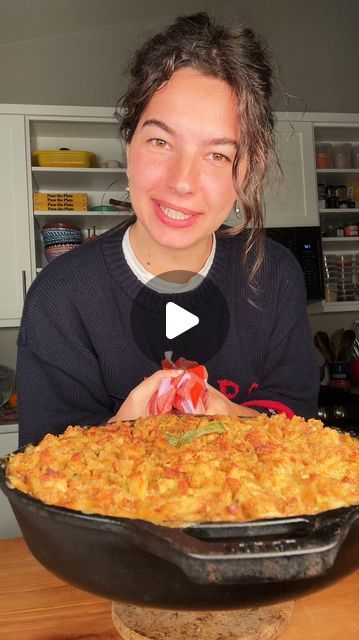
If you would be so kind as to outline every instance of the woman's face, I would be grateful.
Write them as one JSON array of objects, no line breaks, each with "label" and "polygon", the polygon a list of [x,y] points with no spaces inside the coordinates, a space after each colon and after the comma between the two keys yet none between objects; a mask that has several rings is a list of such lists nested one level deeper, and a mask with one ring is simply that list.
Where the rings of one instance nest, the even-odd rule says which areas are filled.
[{"label": "woman's face", "polygon": [[[190,68],[176,71],[165,86],[156,92],[143,112],[131,141],[127,146],[127,159],[131,201],[141,230],[161,246],[179,249],[189,248],[209,237],[226,219],[236,198],[232,176],[232,167],[240,132],[236,112],[236,100],[228,84]],[[241,165],[239,179],[244,175],[245,167]]]}]

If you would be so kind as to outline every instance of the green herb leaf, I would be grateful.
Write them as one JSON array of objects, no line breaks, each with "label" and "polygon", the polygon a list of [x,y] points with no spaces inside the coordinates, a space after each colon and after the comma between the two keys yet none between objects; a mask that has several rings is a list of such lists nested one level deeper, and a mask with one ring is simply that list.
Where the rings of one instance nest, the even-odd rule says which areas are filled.
[{"label": "green herb leaf", "polygon": [[175,435],[170,433],[166,434],[167,440],[171,446],[179,447],[183,445],[188,443],[194,439],[210,434],[215,433],[222,433],[226,431],[225,425],[220,421],[215,421],[207,423],[208,425],[198,429],[188,431],[180,436]]}]

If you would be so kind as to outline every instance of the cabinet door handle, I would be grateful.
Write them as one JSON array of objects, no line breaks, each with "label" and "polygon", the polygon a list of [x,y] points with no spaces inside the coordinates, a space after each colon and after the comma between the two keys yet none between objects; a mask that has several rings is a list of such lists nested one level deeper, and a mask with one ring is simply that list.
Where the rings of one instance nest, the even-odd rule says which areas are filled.
[{"label": "cabinet door handle", "polygon": [[25,298],[27,293],[26,276],[26,272],[24,269],[22,272],[22,279],[23,297],[23,302],[25,302]]}]

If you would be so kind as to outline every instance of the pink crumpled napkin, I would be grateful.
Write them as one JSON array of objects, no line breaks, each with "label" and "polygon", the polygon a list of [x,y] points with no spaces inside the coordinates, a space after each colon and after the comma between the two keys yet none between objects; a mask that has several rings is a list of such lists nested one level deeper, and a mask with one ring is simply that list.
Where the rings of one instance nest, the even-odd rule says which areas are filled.
[{"label": "pink crumpled napkin", "polygon": [[183,374],[175,378],[163,378],[158,389],[153,395],[149,404],[149,411],[150,415],[154,415],[174,413],[179,413],[198,414],[205,413],[205,406],[208,396],[208,374],[206,368],[194,361],[190,361],[181,357],[175,363],[171,359],[171,354],[166,354],[166,359],[162,361],[163,369],[183,369]]}]

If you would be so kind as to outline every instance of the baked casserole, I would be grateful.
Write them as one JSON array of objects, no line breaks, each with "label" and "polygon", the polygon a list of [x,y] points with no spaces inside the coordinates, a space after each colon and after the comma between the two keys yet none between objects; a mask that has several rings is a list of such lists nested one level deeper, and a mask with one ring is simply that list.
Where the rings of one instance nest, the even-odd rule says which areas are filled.
[{"label": "baked casserole", "polygon": [[288,420],[284,415],[269,417],[263,415],[249,419],[225,416],[197,416],[163,415],[138,419],[132,423],[120,422],[98,427],[69,426],[61,436],[48,435],[37,445],[28,445],[23,452],[12,454],[7,462],[6,475],[10,485],[48,504],[65,507],[86,513],[144,519],[169,526],[210,521],[237,521],[310,514],[359,503],[359,440],[327,427],[317,420],[306,421],[298,417]]}]

